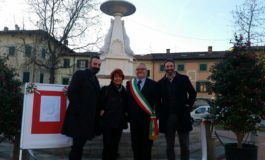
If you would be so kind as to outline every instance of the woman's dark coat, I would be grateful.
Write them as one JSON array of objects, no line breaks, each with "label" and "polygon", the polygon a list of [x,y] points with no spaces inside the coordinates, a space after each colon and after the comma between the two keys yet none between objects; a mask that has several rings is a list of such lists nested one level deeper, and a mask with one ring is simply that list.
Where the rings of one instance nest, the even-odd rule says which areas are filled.
[{"label": "woman's dark coat", "polygon": [[104,110],[104,114],[102,118],[102,124],[104,128],[118,128],[122,129],[122,128],[126,127],[126,114],[125,116],[127,103],[127,98],[126,94],[125,89],[122,85],[120,89],[120,90],[115,86],[112,83],[108,86],[106,86],[102,87],[100,97],[100,101],[99,105],[101,110]]}]

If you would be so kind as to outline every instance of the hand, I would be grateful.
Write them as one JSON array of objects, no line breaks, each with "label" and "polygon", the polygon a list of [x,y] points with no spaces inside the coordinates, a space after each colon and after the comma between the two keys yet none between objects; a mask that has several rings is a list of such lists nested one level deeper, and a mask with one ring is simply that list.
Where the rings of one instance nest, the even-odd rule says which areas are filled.
[{"label": "hand", "polygon": [[101,118],[104,114],[104,110],[101,110],[100,113]]}]

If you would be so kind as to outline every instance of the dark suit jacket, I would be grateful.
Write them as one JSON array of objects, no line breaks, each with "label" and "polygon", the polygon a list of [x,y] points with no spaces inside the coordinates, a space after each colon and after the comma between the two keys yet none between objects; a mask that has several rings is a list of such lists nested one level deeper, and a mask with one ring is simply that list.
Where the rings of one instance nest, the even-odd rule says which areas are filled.
[{"label": "dark suit jacket", "polygon": [[[182,75],[178,73],[176,73],[176,75],[173,80],[174,87],[176,87],[177,93],[175,96],[177,103],[178,111],[177,115],[179,119],[177,129],[178,127],[178,131],[180,131],[187,132],[192,130],[192,125],[190,113],[191,108],[193,105],[196,98],[196,92],[193,87],[189,79],[186,75]],[[167,129],[167,120],[169,116],[169,108],[166,95],[166,81],[169,81],[168,80],[165,76],[158,82],[159,86],[159,92],[161,95],[161,104],[159,107],[158,112],[160,120],[159,123],[159,127],[160,132],[165,132]]]},{"label": "dark suit jacket", "polygon": [[68,90],[69,105],[67,109],[63,126],[62,133],[68,136],[73,137],[78,136],[85,137],[91,140],[94,136],[95,122],[96,115],[97,105],[99,97],[100,89],[99,83],[95,75],[93,75],[91,71],[87,69],[88,70],[82,70],[75,72],[73,76],[70,84]]},{"label": "dark suit jacket", "polygon": [[[137,104],[132,95],[130,91],[129,82],[127,82],[127,87],[126,85],[128,97],[128,111],[129,119],[130,123],[136,123],[143,126],[148,128],[149,127],[150,119],[150,115],[149,115]],[[158,87],[157,82],[154,81],[148,78],[146,78],[146,80],[141,92],[146,99],[148,101],[152,108],[157,108],[159,102],[159,98],[158,91],[157,93]]]}]

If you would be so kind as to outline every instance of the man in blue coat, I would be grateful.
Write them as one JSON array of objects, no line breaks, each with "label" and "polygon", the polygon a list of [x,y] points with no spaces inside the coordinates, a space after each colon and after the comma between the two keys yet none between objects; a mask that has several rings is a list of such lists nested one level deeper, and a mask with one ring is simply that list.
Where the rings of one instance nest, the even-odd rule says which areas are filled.
[{"label": "man in blue coat", "polygon": [[196,93],[189,79],[186,75],[182,75],[175,71],[175,62],[172,60],[168,60],[164,63],[166,75],[158,82],[161,96],[161,104],[158,110],[159,120],[159,128],[160,132],[165,133],[166,140],[167,144],[167,156],[168,160],[175,160],[174,146],[175,144],[175,135],[177,131],[179,139],[181,154],[181,160],[189,160],[189,133],[192,129],[192,119],[190,115],[190,112],[196,98]]}]

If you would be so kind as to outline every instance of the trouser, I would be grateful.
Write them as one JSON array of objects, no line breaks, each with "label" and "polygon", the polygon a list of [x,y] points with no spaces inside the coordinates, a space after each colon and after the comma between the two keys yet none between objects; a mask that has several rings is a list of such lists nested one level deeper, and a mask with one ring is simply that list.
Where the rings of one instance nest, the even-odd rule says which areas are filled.
[{"label": "trouser", "polygon": [[[174,160],[176,159],[174,150],[175,144],[175,136],[177,131],[178,119],[177,115],[171,114],[168,119],[167,126],[167,130],[165,134],[167,146],[167,156],[168,160]],[[178,135],[180,147],[181,155],[181,160],[189,160],[189,132],[179,132],[178,130]]]},{"label": "trouser", "polygon": [[69,156],[69,160],[81,160],[82,158],[83,148],[87,140],[87,138],[83,137],[73,137],[73,145],[71,146],[71,150]]},{"label": "trouser", "polygon": [[104,146],[102,154],[102,159],[105,160],[116,160],[118,151],[119,144],[121,137],[122,133],[122,129],[118,128],[105,128],[103,131],[103,144]]},{"label": "trouser", "polygon": [[131,126],[131,140],[133,153],[134,157],[134,160],[151,160],[151,152],[153,141],[149,139],[149,130],[148,126],[144,126],[136,123],[131,123],[130,128]]}]

